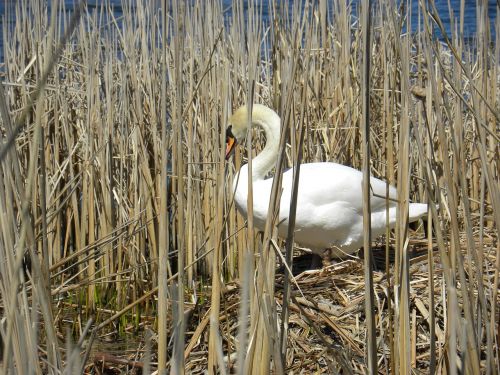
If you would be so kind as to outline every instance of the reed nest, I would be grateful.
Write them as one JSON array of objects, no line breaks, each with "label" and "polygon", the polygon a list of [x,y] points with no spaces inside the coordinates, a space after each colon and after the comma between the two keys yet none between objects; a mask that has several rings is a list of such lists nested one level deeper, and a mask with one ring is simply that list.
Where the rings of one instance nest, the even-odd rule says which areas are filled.
[{"label": "reed nest", "polygon": [[[365,359],[366,345],[366,328],[364,324],[364,302],[366,295],[362,258],[353,255],[352,259],[336,262],[320,269],[303,271],[294,277],[288,330],[287,373],[328,374],[344,373],[367,374]],[[414,373],[429,374],[430,352],[429,336],[431,338],[429,300],[431,294],[436,301],[433,333],[440,348],[445,347],[446,305],[438,302],[445,293],[442,273],[436,243],[432,244],[431,259],[428,250],[428,241],[422,233],[413,233],[410,242],[410,274],[412,279],[410,296],[411,326],[411,360]],[[387,279],[386,266],[393,269],[394,243],[388,245],[390,259],[386,262],[386,244],[383,240],[373,248],[376,267],[374,278],[377,312],[377,325],[381,341],[378,348],[379,368],[380,373],[389,373],[392,355],[390,345],[384,345],[393,334],[394,316],[389,312],[390,304],[395,305],[387,289],[394,287],[394,279]],[[156,338],[153,334],[146,343],[142,338],[136,348],[130,348],[128,355],[125,350],[116,350],[116,343],[106,344],[100,343],[92,354],[93,362],[88,364],[87,371],[101,373],[142,373],[145,365],[143,360],[145,351],[155,352]],[[206,374],[208,354],[208,331],[210,312],[210,300],[197,296],[205,302],[190,305],[188,309],[188,325],[184,355],[186,359],[186,372],[194,374]],[[237,373],[235,362],[237,346],[241,283],[237,280],[225,285],[220,318],[221,330],[224,334],[224,361],[229,373]],[[494,248],[494,233],[489,233],[486,243],[484,278],[487,283],[494,283],[496,254]],[[437,373],[447,373],[448,352],[444,349],[437,351]],[[277,276],[275,301],[279,312],[283,302],[283,274]],[[433,290],[429,290],[429,260],[437,265],[434,271]],[[480,347],[481,357],[486,358],[486,347]],[[296,250],[297,259],[304,255],[302,251]],[[459,293],[457,301],[461,306],[464,302]],[[457,367],[464,371],[461,359]],[[154,353],[150,359],[154,363],[156,359]],[[486,365],[482,360],[482,371]],[[304,261],[308,263],[307,253]]]},{"label": "reed nest", "polygon": [[[499,37],[500,20],[490,20],[483,2],[477,5],[478,32],[466,41],[459,22],[448,36],[432,2],[420,2],[416,18],[390,1],[379,1],[370,9],[343,1],[283,2],[233,1],[228,9],[222,1],[121,1],[120,16],[110,10],[112,3],[67,9],[64,1],[19,1],[9,8],[4,29],[0,95],[0,370],[4,374],[155,373],[235,373],[258,374],[280,373],[493,374],[500,372],[499,350],[500,194],[499,190],[500,46],[485,25],[492,21]],[[373,242],[372,250],[350,258],[291,276],[282,262],[293,253],[295,266],[308,255],[277,235],[275,215],[271,215],[262,234],[235,211],[231,185],[237,169],[262,149],[266,137],[256,129],[230,163],[224,159],[226,121],[237,106],[254,102],[274,108],[282,119],[282,141],[274,178],[278,185],[282,170],[305,162],[334,161],[361,169],[398,187],[398,217],[396,228]],[[428,222],[413,232],[406,221],[409,201],[429,202]],[[277,193],[272,196],[270,210],[279,206]]]}]

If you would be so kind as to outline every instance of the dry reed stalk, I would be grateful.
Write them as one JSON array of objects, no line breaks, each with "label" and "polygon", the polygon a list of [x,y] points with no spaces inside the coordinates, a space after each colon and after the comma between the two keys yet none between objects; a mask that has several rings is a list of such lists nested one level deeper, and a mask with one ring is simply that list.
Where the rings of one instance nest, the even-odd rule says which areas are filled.
[{"label": "dry reed stalk", "polygon": [[[285,263],[287,267],[283,289],[283,303],[281,311],[279,350],[280,356],[275,358],[276,365],[278,368],[277,372],[283,373],[286,366],[288,333],[289,323],[289,314],[288,307],[290,302],[291,282],[292,274],[290,274],[293,267],[293,248],[298,192],[300,173],[300,166],[302,161],[304,137],[306,132],[305,115],[305,111],[308,86],[303,84],[303,82],[299,82],[300,91],[298,96],[302,99],[299,112],[299,120],[297,125],[292,121],[295,110],[287,111],[283,117],[284,124],[289,123],[290,141],[292,148],[292,157],[294,172],[293,178],[292,193],[289,211],[290,213],[288,230],[285,247]],[[286,108],[292,106],[293,95],[289,95],[295,91],[285,82],[280,91],[282,94],[281,100],[283,104],[280,108]],[[311,60],[311,42],[306,45],[306,56],[302,66],[305,72],[309,71]],[[299,61],[290,61],[295,71],[301,70],[297,66],[301,65]],[[304,22],[301,26],[303,32],[308,31],[308,41],[312,40],[311,29],[304,31]],[[326,3],[322,2],[319,6],[324,10]],[[281,48],[286,50],[286,46],[282,44]],[[295,48],[297,48],[297,38],[295,41]],[[300,35],[297,29],[295,35]],[[298,136],[295,135],[298,129]],[[287,129],[284,125],[282,129]]]},{"label": "dry reed stalk", "polygon": [[[238,355],[243,357],[238,358],[237,369],[239,374],[245,374],[254,372],[259,373],[261,366],[269,367],[269,355],[267,343],[262,341],[265,334],[261,303],[263,278],[265,277],[265,271],[258,259],[262,256],[262,245],[256,241],[253,213],[254,202],[252,178],[252,151],[253,147],[252,138],[252,107],[254,102],[257,67],[259,59],[259,40],[260,26],[257,22],[257,16],[258,8],[256,2],[250,2],[248,10],[246,25],[243,21],[244,17],[243,1],[238,3],[238,15],[241,27],[246,26],[241,32],[239,43],[243,56],[240,57],[245,68],[243,84],[246,94],[246,103],[248,110],[248,128],[246,144],[248,159],[248,189],[247,206],[248,210],[247,227],[247,238],[244,259],[249,259],[246,272],[250,277],[253,273],[253,280],[246,278],[242,294],[249,297],[249,304],[247,308],[250,315],[249,324],[245,321],[249,318],[245,315],[240,317],[242,343]],[[243,332],[248,325],[249,332]],[[260,253],[260,257],[256,255]]]},{"label": "dry reed stalk", "polygon": [[402,43],[395,48],[402,61],[400,74],[401,102],[401,121],[398,133],[398,143],[397,156],[399,161],[397,169],[397,190],[398,204],[396,214],[397,219],[395,228],[396,238],[396,255],[394,271],[395,277],[396,312],[395,316],[396,328],[395,333],[397,345],[395,352],[395,372],[408,375],[411,371],[410,346],[410,291],[408,245],[408,217],[410,166],[410,152],[409,148],[410,138],[410,83],[409,66],[403,62],[410,61],[410,44],[409,35],[403,38]]},{"label": "dry reed stalk", "polygon": [[176,231],[178,279],[174,286],[177,290],[173,298],[177,299],[173,305],[176,310],[173,315],[174,319],[173,323],[175,328],[173,334],[174,345],[171,362],[170,374],[184,374],[184,360],[183,351],[185,333],[184,310],[184,287],[185,279],[184,274],[185,254],[185,212],[184,179],[185,167],[183,154],[184,130],[183,105],[185,92],[183,74],[185,32],[185,6],[181,3],[174,1],[171,5],[172,9],[173,23],[173,27],[175,31],[173,38],[173,59],[174,67],[170,73],[174,86],[173,91],[174,99],[170,106],[173,135],[173,141],[172,157],[175,162],[173,170],[174,175],[177,174],[176,184],[178,193],[177,198],[177,205],[178,211],[177,218],[177,231]]},{"label": "dry reed stalk", "polygon": [[377,346],[374,310],[373,275],[373,269],[371,251],[372,233],[371,235],[370,174],[371,151],[370,148],[370,93],[371,39],[371,20],[372,4],[369,0],[362,8],[361,17],[361,26],[363,30],[363,47],[361,88],[362,116],[360,127],[362,136],[362,145],[363,163],[362,167],[363,177],[363,184],[362,188],[363,194],[363,246],[366,256],[364,257],[365,277],[365,285],[368,295],[365,301],[366,326],[367,334],[367,357],[368,371],[371,373],[377,373]]},{"label": "dry reed stalk", "polygon": [[[241,290],[242,300],[239,317],[239,325],[236,369],[239,374],[249,373],[253,365],[254,357],[254,342],[248,332],[249,329],[251,335],[255,334],[256,317],[253,313],[257,303],[252,286],[251,278],[254,272],[255,262],[255,252],[253,214],[253,193],[252,178],[248,178],[248,197],[247,201],[248,215],[246,237],[239,255],[243,260],[242,286]],[[246,95],[246,104],[248,108],[248,122],[251,126],[251,114],[254,95],[255,76],[250,74],[256,72],[257,56],[252,59],[251,54],[258,53],[254,33],[257,31],[251,21],[256,12],[254,1],[249,4],[249,11],[248,22],[245,26],[243,2],[239,1],[234,3],[233,16],[237,21],[236,26],[233,30],[233,41],[239,49],[237,57],[245,70],[241,82],[242,90]],[[248,152],[248,175],[252,177],[252,132],[248,130],[246,144]],[[248,316],[250,311],[250,320]]]},{"label": "dry reed stalk", "polygon": [[[161,168],[159,185],[161,194],[160,199],[159,225],[162,230],[159,235],[158,262],[158,347],[157,351],[158,355],[158,373],[162,375],[166,374],[167,352],[167,320],[168,308],[167,295],[168,291],[167,282],[167,269],[169,250],[169,214],[168,210],[169,198],[167,178],[169,160],[167,147],[163,147],[161,154]],[[167,93],[166,80],[162,80],[161,89],[161,99],[160,120],[163,125],[161,133],[161,145],[167,145]],[[161,35],[163,40],[167,40],[167,35],[169,23],[169,19],[167,15],[166,2],[162,2],[161,17],[162,22]],[[163,43],[161,53],[161,68],[162,76],[166,76],[168,67],[167,45]]]}]

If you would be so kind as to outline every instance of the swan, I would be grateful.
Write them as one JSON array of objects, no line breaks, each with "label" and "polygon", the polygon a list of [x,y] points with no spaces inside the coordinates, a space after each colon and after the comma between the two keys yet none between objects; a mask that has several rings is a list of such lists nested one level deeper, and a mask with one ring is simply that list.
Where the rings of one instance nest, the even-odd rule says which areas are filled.
[{"label": "swan", "polygon": [[[294,238],[296,243],[323,257],[343,258],[359,249],[363,244],[363,217],[362,172],[344,165],[328,162],[302,163],[300,169]],[[267,174],[275,165],[279,150],[281,120],[277,113],[264,105],[254,104],[252,108],[251,124],[262,127],[266,136],[266,146],[252,161],[253,205],[254,225],[260,230],[264,230],[268,212],[273,178],[265,178]],[[393,228],[396,223],[397,192],[393,185],[389,187],[388,212],[386,205],[386,182],[371,176],[371,226],[373,238],[386,232],[386,215],[389,214],[389,227]],[[248,107],[244,106],[235,111],[229,119],[226,131],[226,160],[230,158],[238,142],[246,136],[248,124]],[[292,192],[293,168],[283,173],[282,180],[282,192],[280,204],[278,224],[278,235],[283,238],[287,237],[289,211]],[[246,219],[248,215],[247,205],[248,187],[248,165],[244,164],[234,177],[233,186],[234,198],[237,209]],[[427,204],[409,203],[409,221],[413,222],[427,214]]]}]

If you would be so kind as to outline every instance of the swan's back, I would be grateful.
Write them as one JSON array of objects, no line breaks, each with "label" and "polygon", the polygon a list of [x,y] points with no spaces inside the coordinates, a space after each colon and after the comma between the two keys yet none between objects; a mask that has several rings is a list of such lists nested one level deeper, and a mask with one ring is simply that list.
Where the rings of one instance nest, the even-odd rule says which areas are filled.
[{"label": "swan's back", "polygon": [[[301,165],[296,217],[295,234],[296,242],[318,253],[322,253],[327,248],[334,249],[334,254],[340,257],[355,251],[362,246],[363,238],[363,224],[362,173],[355,169],[335,163],[310,163]],[[388,186],[389,200],[385,200],[387,185],[384,181],[371,177],[371,196],[372,230],[373,236],[377,236],[385,232],[387,207],[389,208],[389,226],[394,227],[396,220],[396,189],[392,186]],[[254,219],[256,227],[263,230],[266,222],[273,179],[268,179],[254,181]],[[287,236],[288,221],[293,179],[293,168],[283,173],[282,182],[282,193],[280,205],[279,224],[279,234],[283,237]],[[240,197],[236,196],[236,203],[241,212],[246,216],[246,195]],[[419,217],[426,213],[426,205],[410,204],[410,210],[418,207]]]},{"label": "swan's back", "polygon": [[[311,203],[317,205],[322,205],[337,201],[347,202],[351,205],[352,209],[361,214],[363,209],[362,194],[362,172],[347,166],[335,163],[320,162],[322,163],[310,163],[301,165],[300,173],[299,194],[299,199],[306,199]],[[372,210],[385,209],[386,205],[386,199],[381,197],[386,197],[386,182],[372,177],[371,180],[371,204]],[[282,185],[284,189],[282,199],[289,201],[288,197],[291,191],[293,178],[293,168],[283,173]],[[395,201],[397,196],[396,189],[389,185],[388,193],[390,201]]]},{"label": "swan's back", "polygon": [[[351,253],[359,248],[363,241],[363,224],[362,173],[355,169],[335,163],[310,163],[301,166],[297,205],[296,226],[295,238],[297,242],[310,248],[314,251],[321,252],[328,248],[339,248],[337,255],[342,257],[342,252]],[[395,211],[396,188],[388,186],[389,200],[382,198],[386,196],[386,183],[378,179],[371,177],[371,203],[372,219],[383,215],[383,223],[379,218],[377,222],[372,222],[372,230],[385,225],[386,202],[389,202],[389,209]],[[280,209],[280,218],[283,228],[280,227],[280,233],[284,232],[288,222],[293,176],[293,169],[283,173],[283,191]]]}]

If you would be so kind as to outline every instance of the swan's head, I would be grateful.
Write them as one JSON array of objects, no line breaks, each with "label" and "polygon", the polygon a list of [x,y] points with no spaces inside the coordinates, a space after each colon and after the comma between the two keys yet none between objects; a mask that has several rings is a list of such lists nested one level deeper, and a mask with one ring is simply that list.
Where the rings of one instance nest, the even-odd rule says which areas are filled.
[{"label": "swan's head", "polygon": [[228,121],[228,124],[226,130],[226,161],[231,156],[235,149],[238,142],[242,140],[246,135],[248,127],[248,110],[247,106],[242,106],[232,114]]},{"label": "swan's head", "polygon": [[[226,131],[226,160],[231,156],[238,142],[245,138],[247,134],[249,122],[248,121],[248,106],[242,106],[233,113],[229,119]],[[277,129],[277,139],[279,139],[279,117],[272,109],[260,104],[253,104],[252,109],[252,114],[251,123],[259,125],[263,127],[267,135],[267,128],[270,122],[274,122]]]}]

